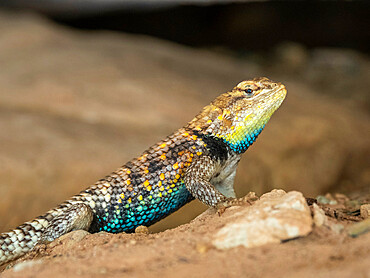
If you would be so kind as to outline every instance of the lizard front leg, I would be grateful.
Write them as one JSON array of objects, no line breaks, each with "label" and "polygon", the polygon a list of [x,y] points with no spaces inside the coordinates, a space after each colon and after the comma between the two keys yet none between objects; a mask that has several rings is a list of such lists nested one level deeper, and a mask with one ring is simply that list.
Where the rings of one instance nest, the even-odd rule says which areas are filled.
[{"label": "lizard front leg", "polygon": [[235,198],[235,193],[230,187],[234,180],[235,172],[232,173],[218,187],[223,188],[222,185],[226,184],[228,186],[223,190],[233,197],[226,196],[221,193],[210,181],[216,172],[217,170],[217,163],[210,156],[202,156],[187,169],[184,180],[186,187],[193,196],[205,204],[217,208],[219,214],[222,214],[226,208],[236,205],[251,204],[258,198],[254,194],[250,195],[250,194],[242,198]]},{"label": "lizard front leg", "polygon": [[201,156],[198,160],[194,161],[192,165],[189,166],[185,173],[184,179],[185,185],[189,192],[197,199],[209,206],[216,207],[220,204],[226,201],[234,198],[228,198],[218,191],[210,182],[217,169],[217,163],[211,157],[207,156]]}]

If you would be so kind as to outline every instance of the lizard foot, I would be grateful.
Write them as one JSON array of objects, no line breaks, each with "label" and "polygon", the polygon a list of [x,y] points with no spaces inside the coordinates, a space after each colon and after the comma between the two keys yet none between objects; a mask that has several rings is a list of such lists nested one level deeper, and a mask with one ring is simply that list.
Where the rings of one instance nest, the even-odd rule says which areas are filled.
[{"label": "lizard foot", "polygon": [[247,195],[241,198],[229,198],[225,200],[225,201],[218,204],[217,205],[216,207],[218,215],[220,216],[224,213],[226,209],[232,206],[241,206],[246,204],[251,205],[256,201],[258,200],[258,197],[255,192],[249,192]]}]

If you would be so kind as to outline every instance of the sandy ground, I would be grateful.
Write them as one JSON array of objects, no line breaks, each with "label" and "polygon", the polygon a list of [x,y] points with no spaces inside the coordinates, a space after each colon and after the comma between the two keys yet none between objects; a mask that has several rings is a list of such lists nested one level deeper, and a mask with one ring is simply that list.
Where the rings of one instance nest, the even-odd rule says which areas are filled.
[{"label": "sandy ground", "polygon": [[[326,227],[316,227],[308,236],[288,241],[281,244],[270,244],[259,247],[251,248],[238,247],[227,250],[218,250],[210,244],[210,240],[218,229],[226,224],[228,216],[237,213],[238,209],[230,208],[220,217],[213,209],[209,209],[190,223],[160,233],[148,234],[120,234],[114,235],[105,233],[89,234],[83,238],[77,232],[73,232],[50,244],[40,253],[32,254],[26,258],[34,260],[21,263],[3,272],[2,277],[155,277],[313,277],[370,277],[370,232],[355,238],[348,237],[346,229],[338,233]],[[347,228],[352,225],[351,221],[330,218],[330,224],[341,224]]]},{"label": "sandy ground", "polygon": [[[315,197],[326,192],[344,192],[356,198],[370,193],[370,169],[369,114],[363,106],[326,85],[322,86],[295,76],[282,64],[266,65],[237,58],[226,54],[194,49],[146,37],[106,32],[85,32],[67,29],[33,16],[1,13],[0,18],[0,160],[0,220],[0,231],[6,231],[42,213],[104,176],[187,122],[204,106],[220,93],[231,88],[241,80],[258,76],[267,76],[288,86],[288,97],[255,144],[243,158],[237,174],[236,189],[240,197],[253,190],[260,194],[275,188],[302,191],[306,197]],[[195,201],[149,229],[155,234],[145,235],[90,235],[69,249],[59,245],[46,251],[50,253],[40,264],[18,273],[11,270],[3,273],[4,277],[61,276],[66,274],[87,277],[103,275],[118,276],[203,276],[230,277],[291,276],[348,277],[355,272],[364,277],[368,276],[369,233],[354,239],[342,234],[335,234],[316,228],[308,237],[280,244],[251,249],[237,248],[226,252],[202,247],[202,239],[214,229],[214,214],[186,225],[206,208]],[[356,88],[356,92],[366,97],[369,79],[364,77],[369,68],[365,58],[356,76],[348,76],[346,88]]]}]

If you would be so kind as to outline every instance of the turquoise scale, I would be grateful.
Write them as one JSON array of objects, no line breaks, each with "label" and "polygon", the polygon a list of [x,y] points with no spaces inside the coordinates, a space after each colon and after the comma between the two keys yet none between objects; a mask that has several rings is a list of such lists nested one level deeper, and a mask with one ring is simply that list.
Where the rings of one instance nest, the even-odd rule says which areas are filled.
[{"label": "turquoise scale", "polygon": [[253,133],[249,134],[246,135],[243,140],[242,140],[235,144],[233,144],[224,139],[224,141],[234,152],[238,153],[242,153],[246,151],[249,147],[250,146],[254,143],[258,136],[262,131],[264,127],[263,125],[260,129],[256,129]]},{"label": "turquoise scale", "polygon": [[[108,208],[107,216],[102,217],[97,215],[97,221],[98,231],[104,231],[113,233],[126,232],[130,232],[134,231],[136,227],[141,225],[148,226],[167,216],[181,207],[194,198],[192,196],[183,183],[179,183],[173,190],[171,193],[167,193],[167,195],[153,199],[147,197],[140,201],[133,198],[129,208],[126,208],[126,204],[124,202],[120,203],[114,203],[110,206]],[[118,211],[115,207],[118,206]]]}]

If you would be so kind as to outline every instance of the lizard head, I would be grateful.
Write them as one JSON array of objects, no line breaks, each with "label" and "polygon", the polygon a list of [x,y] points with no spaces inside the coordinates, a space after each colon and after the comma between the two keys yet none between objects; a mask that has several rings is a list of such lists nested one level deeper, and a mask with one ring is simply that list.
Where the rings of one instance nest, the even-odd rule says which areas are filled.
[{"label": "lizard head", "polygon": [[188,127],[191,128],[204,135],[217,137],[221,139],[234,151],[238,153],[243,153],[255,140],[269,120],[272,115],[279,107],[283,101],[287,92],[285,86],[280,83],[273,82],[267,78],[263,77],[241,82],[229,92],[223,94],[218,97],[190,122]]}]

